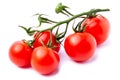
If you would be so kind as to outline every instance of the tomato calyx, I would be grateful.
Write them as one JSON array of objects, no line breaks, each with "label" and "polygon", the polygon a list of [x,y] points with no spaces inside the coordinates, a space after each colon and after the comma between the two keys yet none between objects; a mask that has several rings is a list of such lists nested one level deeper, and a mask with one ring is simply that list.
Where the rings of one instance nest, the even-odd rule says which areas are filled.
[{"label": "tomato calyx", "polygon": [[33,40],[27,40],[23,39],[22,41],[28,45],[29,47],[34,48],[32,46],[33,44]]},{"label": "tomato calyx", "polygon": [[60,3],[56,6],[55,11],[57,14],[60,13],[61,13],[67,16],[75,16],[67,10],[69,7],[65,5],[64,5],[61,3]]},{"label": "tomato calyx", "polygon": [[32,30],[32,27],[28,27],[28,28],[24,26],[19,25],[18,27],[22,28],[29,36],[35,35],[33,34],[37,31],[36,30]]},{"label": "tomato calyx", "polygon": [[57,23],[57,22],[52,20],[42,16],[46,14],[41,14],[37,13],[37,14],[34,15],[37,16],[38,14],[38,19],[39,23],[38,27],[40,27],[42,23],[49,23],[47,24]]}]

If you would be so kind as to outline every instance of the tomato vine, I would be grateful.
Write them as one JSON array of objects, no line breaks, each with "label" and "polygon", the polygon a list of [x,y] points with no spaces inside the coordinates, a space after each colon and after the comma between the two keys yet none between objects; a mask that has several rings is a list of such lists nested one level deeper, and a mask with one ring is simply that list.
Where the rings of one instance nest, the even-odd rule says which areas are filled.
[{"label": "tomato vine", "polygon": [[[64,5],[61,4],[63,3],[59,3],[55,9],[56,13],[61,13],[68,16],[70,15],[71,17],[67,19],[62,21],[57,21],[59,22],[52,20],[51,20],[42,16],[45,14],[36,14],[34,15],[38,15],[38,19],[39,23],[38,27],[40,27],[42,23],[53,23],[55,24],[50,27],[46,28],[42,30],[33,30],[32,27],[27,28],[23,26],[18,26],[24,29],[29,36],[32,36],[35,32],[39,32],[40,33],[45,31],[50,30],[51,35],[54,28],[55,29],[57,27],[58,27],[63,24],[66,24],[66,28],[64,32],[60,33],[59,34],[57,29],[55,36],[56,36],[56,41],[61,43],[60,39],[64,38],[67,32],[68,26],[71,21],[76,19],[77,18],[83,17],[82,18],[84,19],[82,21],[78,23],[78,25],[74,28],[72,29],[76,32],[80,32],[84,31],[85,28],[83,27],[84,28],[80,30],[81,23],[87,18],[89,17],[93,17],[97,14],[95,13],[101,12],[110,11],[110,9],[92,9],[86,12],[81,13],[74,15],[67,10],[67,8],[70,8],[68,6]],[[33,40],[29,40],[28,43],[31,47],[33,43],[34,43],[35,39]],[[52,45],[52,37],[50,37],[49,46],[50,48]]]}]

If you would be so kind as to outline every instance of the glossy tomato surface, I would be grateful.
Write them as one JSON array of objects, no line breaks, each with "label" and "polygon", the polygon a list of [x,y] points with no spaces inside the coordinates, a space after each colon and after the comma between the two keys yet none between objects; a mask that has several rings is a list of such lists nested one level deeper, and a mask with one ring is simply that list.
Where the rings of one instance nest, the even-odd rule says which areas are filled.
[{"label": "glossy tomato surface", "polygon": [[95,39],[91,34],[87,33],[75,33],[70,35],[65,39],[64,46],[65,50],[68,55],[72,60],[79,61],[85,61],[92,57],[95,52],[96,48],[96,40]]},{"label": "glossy tomato surface", "polygon": [[12,62],[16,65],[20,67],[30,67],[31,65],[31,59],[32,51],[33,51],[31,47],[30,47],[23,41],[18,41],[14,42],[11,46],[9,50],[9,57]]},{"label": "glossy tomato surface", "polygon": [[36,48],[33,50],[31,62],[31,64],[34,69],[41,74],[49,74],[55,71],[58,67],[60,60],[60,59],[57,52],[51,49],[52,48],[43,47],[45,46],[41,46]]},{"label": "glossy tomato surface", "polygon": [[83,27],[85,24],[86,28],[85,32],[87,32],[91,34],[95,37],[96,40],[98,45],[101,44],[106,41],[109,35],[110,29],[110,24],[107,18],[106,18],[101,15],[96,15],[98,16],[87,18],[82,24]]}]

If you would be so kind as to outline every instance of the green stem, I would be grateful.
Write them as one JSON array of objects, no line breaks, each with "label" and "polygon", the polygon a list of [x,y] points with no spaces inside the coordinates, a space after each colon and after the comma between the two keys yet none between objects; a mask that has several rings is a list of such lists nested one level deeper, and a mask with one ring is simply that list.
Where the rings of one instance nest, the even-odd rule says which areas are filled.
[{"label": "green stem", "polygon": [[57,23],[58,22],[48,19],[48,21],[53,23]]},{"label": "green stem", "polygon": [[74,15],[65,9],[64,10],[65,12],[72,16],[74,16]]},{"label": "green stem", "polygon": [[52,47],[52,30],[50,30],[50,38],[49,42],[48,47]]},{"label": "green stem", "polygon": [[106,11],[111,11],[108,9],[96,9],[92,10],[89,10],[91,11],[81,13],[73,16],[70,18],[66,20],[58,22],[54,25],[52,27],[41,30],[38,32],[42,32],[48,30],[52,30],[56,27],[62,24],[67,23],[68,23],[73,20],[81,16],[85,15],[89,15],[90,13],[94,13]]},{"label": "green stem", "polygon": [[84,21],[88,18],[86,16],[80,23],[79,25],[78,23],[79,28],[78,26],[78,31],[81,32],[81,26],[83,22]]},{"label": "green stem", "polygon": [[68,24],[67,22],[66,27],[64,32],[60,37],[59,35],[57,39],[60,40],[62,38],[64,38],[67,32],[68,28]]},{"label": "green stem", "polygon": [[[111,11],[108,9],[97,9],[93,10],[91,12],[91,10],[87,12],[85,12],[75,15],[72,17],[68,19],[68,22],[72,21],[74,19],[84,15],[89,15],[89,13],[94,13],[106,11]],[[67,21],[67,20],[66,19],[66,21]]]}]

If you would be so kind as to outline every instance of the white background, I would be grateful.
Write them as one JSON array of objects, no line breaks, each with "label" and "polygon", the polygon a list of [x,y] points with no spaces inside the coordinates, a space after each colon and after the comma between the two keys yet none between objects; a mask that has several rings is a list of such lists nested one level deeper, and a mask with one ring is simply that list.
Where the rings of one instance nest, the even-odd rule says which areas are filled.
[{"label": "white background", "polygon": [[[62,1],[54,0],[0,0],[0,80],[120,80],[120,35],[120,24],[119,26],[120,20],[119,21],[120,15],[120,11],[118,7],[119,5],[119,0],[69,0],[60,0]],[[35,18],[31,16],[37,13],[43,13],[49,15],[48,17],[54,20],[59,21],[68,18],[63,15],[59,14],[55,14],[54,10],[56,6],[59,2],[61,2],[66,5],[68,5],[71,9],[69,10],[75,14],[92,9],[93,8],[108,8],[112,10],[109,12],[100,13],[102,14],[109,19],[111,26],[111,30],[110,35],[108,39],[105,43],[98,47],[96,51],[94,56],[91,59],[84,63],[77,63],[68,58],[68,57],[64,51],[63,47],[59,54],[60,54],[61,62],[58,71],[57,71],[53,74],[45,76],[38,73],[31,68],[25,69],[19,68],[14,65],[9,59],[8,52],[10,45],[15,41],[23,39],[27,39],[29,38],[25,32],[17,26],[20,25],[29,26],[38,24],[36,16]]]}]

